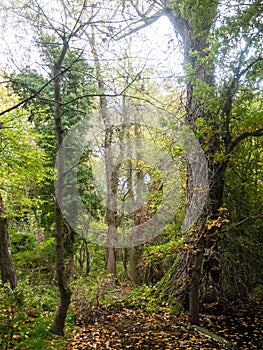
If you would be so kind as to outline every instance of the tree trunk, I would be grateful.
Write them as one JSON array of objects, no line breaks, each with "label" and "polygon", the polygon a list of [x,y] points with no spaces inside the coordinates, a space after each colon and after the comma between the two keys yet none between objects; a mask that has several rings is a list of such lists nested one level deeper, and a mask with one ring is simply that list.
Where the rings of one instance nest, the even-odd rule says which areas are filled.
[{"label": "tree trunk", "polygon": [[104,138],[105,158],[106,177],[107,185],[107,201],[106,216],[108,228],[107,236],[106,261],[106,273],[113,275],[114,282],[116,280],[116,254],[115,247],[117,231],[117,197],[116,199],[117,191],[117,178],[116,180],[117,173],[116,169],[113,169],[112,139],[113,133],[113,128],[110,124],[110,120],[108,114],[107,98],[103,95],[105,92],[105,84],[104,84],[101,70],[101,66],[98,53],[95,44],[95,35],[93,29],[91,38],[89,38],[92,53],[94,57],[96,72],[96,78],[98,83],[98,87],[101,94],[99,98],[100,104],[100,109],[101,117],[104,123],[105,129],[105,140]]},{"label": "tree trunk", "polygon": [[60,79],[61,67],[67,51],[68,49],[68,42],[64,42],[63,48],[59,59],[54,66],[54,94],[55,106],[54,119],[56,131],[57,143],[57,149],[60,150],[60,158],[58,164],[58,170],[56,188],[55,213],[56,246],[56,269],[58,286],[60,294],[60,299],[54,322],[51,329],[52,332],[58,335],[64,335],[64,326],[71,297],[71,292],[68,279],[66,275],[65,261],[63,220],[63,216],[59,204],[61,201],[63,193],[64,181],[64,162],[65,162],[63,149],[61,149],[63,140],[63,130],[61,116],[61,94]]},{"label": "tree trunk", "polygon": [[86,241],[85,242],[85,261],[86,265],[85,272],[85,276],[88,276],[90,272],[90,255],[88,245]]},{"label": "tree trunk", "polygon": [[[136,180],[135,187],[132,181],[132,170],[131,168],[130,176],[131,182],[129,185],[129,190],[132,197],[133,209],[133,217],[134,227],[138,226],[142,224],[143,212],[144,206],[140,205],[140,202],[142,198],[144,189],[143,187],[144,179],[142,170],[140,168],[136,170]],[[138,242],[132,242],[136,245],[132,246],[130,252],[130,271],[131,277],[133,281],[137,286],[142,284],[141,272],[138,267],[140,256],[140,247],[135,244]],[[141,130],[139,124],[135,124],[135,131],[134,129],[136,140],[135,138],[136,148],[136,159],[141,159],[141,154],[140,150],[142,149],[141,134]],[[133,186],[136,192],[133,194]],[[136,210],[137,206],[140,209]]]},{"label": "tree trunk", "polygon": [[1,215],[4,211],[4,207],[3,202],[1,195],[0,196],[0,264],[1,278],[4,283],[9,282],[12,289],[16,288],[17,282],[16,273],[14,267],[11,255],[11,253],[9,245],[8,234],[8,228],[7,219]]},{"label": "tree trunk", "polygon": [[[105,165],[106,169],[107,191],[107,211],[106,215],[108,228],[107,237],[107,267],[106,265],[107,274],[111,274],[116,281],[116,249],[115,249],[117,237],[117,197],[118,175],[118,169],[113,169],[113,156],[111,146],[112,148],[112,141],[113,131],[112,127],[106,129],[105,142]],[[106,118],[105,121],[108,125],[108,121]]]},{"label": "tree trunk", "polygon": [[[90,255],[87,241],[83,237],[82,242],[82,243],[79,250],[79,255],[78,260],[80,268],[80,272],[86,276],[88,276],[90,272]],[[85,273],[84,270],[84,264],[85,266]]]},{"label": "tree trunk", "polygon": [[133,282],[137,285],[141,285],[142,281],[140,273],[138,266],[139,260],[139,254],[138,250],[140,248],[135,246],[130,248],[130,275]]},{"label": "tree trunk", "polygon": [[199,322],[199,283],[200,285],[201,276],[203,261],[204,249],[201,249],[204,247],[198,247],[195,252],[194,263],[193,262],[191,277],[189,291],[189,319],[191,323],[198,324]]},{"label": "tree trunk", "polygon": [[[206,12],[197,4],[189,2],[189,12],[186,14],[186,8],[183,9],[180,5],[168,1],[169,5],[168,14],[170,20],[174,27],[176,33],[179,33],[183,41],[186,78],[186,114],[185,121],[195,133],[198,129],[196,124],[197,118],[202,118],[210,129],[210,135],[207,134],[199,138],[200,143],[204,151],[207,160],[209,177],[208,181],[210,186],[206,202],[200,218],[191,230],[186,234],[186,243],[194,247],[182,252],[178,258],[176,271],[173,279],[176,285],[176,289],[175,294],[184,305],[189,307],[189,318],[190,322],[198,324],[199,320],[200,298],[200,284],[205,291],[204,285],[207,281],[207,274],[204,278],[204,269],[208,274],[209,272],[206,266],[210,266],[205,259],[205,255],[210,257],[217,253],[218,236],[215,231],[208,228],[208,220],[217,220],[219,216],[219,209],[222,205],[224,181],[225,164],[216,163],[215,156],[220,147],[217,120],[217,116],[213,115],[207,107],[209,106],[209,97],[202,97],[202,85],[212,89],[214,85],[214,67],[209,58],[209,33],[216,14],[217,7],[216,2],[209,7]],[[194,186],[193,175],[189,163],[187,168],[187,202],[190,203],[194,192]],[[200,21],[204,16],[205,20]],[[187,6],[186,1],[183,5]]]},{"label": "tree trunk", "polygon": [[[107,254],[106,269],[106,273],[113,276],[113,278],[116,278],[116,255],[115,248],[113,247],[107,247]],[[108,232],[108,239],[109,237],[109,230]]]}]

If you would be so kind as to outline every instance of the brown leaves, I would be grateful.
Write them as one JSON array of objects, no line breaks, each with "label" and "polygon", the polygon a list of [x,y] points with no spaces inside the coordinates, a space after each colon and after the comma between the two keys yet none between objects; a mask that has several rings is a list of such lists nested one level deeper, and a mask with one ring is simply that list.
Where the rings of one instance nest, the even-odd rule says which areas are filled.
[{"label": "brown leaves", "polygon": [[244,306],[234,313],[222,314],[218,316],[210,315],[203,316],[202,321],[202,325],[231,342],[235,346],[235,349],[249,350],[256,349],[263,349],[263,308],[262,301],[248,300],[244,305]]},{"label": "brown leaves", "polygon": [[72,340],[67,349],[77,350],[78,349],[130,349],[134,350],[139,349],[143,350],[146,349],[152,350],[156,349],[160,350],[193,349],[224,349],[212,340],[197,332],[188,330],[182,323],[177,323],[175,318],[167,314],[146,316],[140,312],[124,308],[117,312],[113,311],[101,313],[94,323],[88,323],[82,326],[81,330],[75,333]]},{"label": "brown leaves", "polygon": [[[72,340],[68,345],[67,350],[94,349],[112,349],[116,350],[123,349],[142,350],[146,349],[171,350],[187,349],[191,350],[226,349],[227,342],[232,344],[234,349],[250,350],[255,349],[259,350],[263,348],[263,308],[262,301],[250,299],[243,307],[234,312],[226,314],[217,308],[213,309],[218,315],[211,314],[211,308],[206,309],[209,313],[201,315],[201,322],[200,327],[194,327],[187,324],[187,315],[183,314],[179,317],[170,316],[169,309],[164,308],[162,314],[157,314],[153,313],[147,316],[141,310],[128,309],[122,302],[111,307],[106,307],[96,308],[85,310],[83,308],[77,323],[81,328],[73,333]],[[79,305],[75,304],[76,312]]]}]

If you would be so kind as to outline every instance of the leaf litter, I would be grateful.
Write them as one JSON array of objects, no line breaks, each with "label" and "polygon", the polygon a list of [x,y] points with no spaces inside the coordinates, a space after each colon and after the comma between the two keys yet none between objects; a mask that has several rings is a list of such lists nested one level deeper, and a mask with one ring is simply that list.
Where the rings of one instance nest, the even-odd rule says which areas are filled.
[{"label": "leaf litter", "polygon": [[[117,307],[108,307],[92,308],[88,311],[78,315],[78,324],[79,328],[73,332],[71,341],[68,345],[67,350],[93,349],[107,349],[116,350],[121,349],[144,350],[175,350],[179,349],[192,350],[224,349],[243,350],[263,349],[263,306],[258,302],[253,304],[247,304],[236,312],[212,313],[211,312],[201,315],[200,327],[195,327],[187,324],[187,317],[185,313],[178,317],[172,316],[167,310],[162,314],[157,314],[145,315],[143,311],[127,308],[124,304]],[[219,341],[215,336],[219,336]]]}]

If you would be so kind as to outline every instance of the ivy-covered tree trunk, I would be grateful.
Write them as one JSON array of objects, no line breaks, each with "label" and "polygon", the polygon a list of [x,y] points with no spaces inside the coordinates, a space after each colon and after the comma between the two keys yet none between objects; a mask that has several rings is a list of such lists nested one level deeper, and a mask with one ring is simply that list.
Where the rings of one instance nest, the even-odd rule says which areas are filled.
[{"label": "ivy-covered tree trunk", "polygon": [[2,215],[4,212],[4,206],[3,201],[1,195],[0,196],[0,264],[1,278],[4,283],[9,282],[12,289],[16,288],[17,281],[15,269],[13,263],[10,249],[9,245],[8,232],[8,226],[7,219]]},{"label": "ivy-covered tree trunk", "polygon": [[[187,92],[186,99],[186,113],[185,120],[198,137],[198,120],[204,120],[208,130],[199,140],[207,160],[209,179],[209,189],[207,199],[202,213],[198,221],[186,235],[186,242],[190,247],[179,255],[173,280],[176,285],[176,295],[183,304],[189,308],[189,319],[191,323],[198,323],[201,297],[200,292],[205,290],[208,275],[213,270],[219,270],[216,262],[219,227],[219,210],[222,205],[225,165],[216,162],[215,157],[220,148],[217,117],[209,107],[213,93],[214,79],[214,67],[209,54],[209,37],[211,27],[215,19],[218,4],[209,2],[184,1],[181,5],[171,2],[168,9],[168,16],[176,32],[180,34],[183,42]],[[194,187],[193,175],[189,163],[187,174],[187,202],[191,203]],[[209,226],[208,222],[218,222],[218,225]],[[212,267],[210,261],[215,262]]]}]

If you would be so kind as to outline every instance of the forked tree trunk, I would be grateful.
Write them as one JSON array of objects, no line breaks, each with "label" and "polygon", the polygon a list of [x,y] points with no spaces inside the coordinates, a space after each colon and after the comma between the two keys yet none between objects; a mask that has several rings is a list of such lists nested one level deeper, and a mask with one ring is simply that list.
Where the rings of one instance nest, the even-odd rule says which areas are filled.
[{"label": "forked tree trunk", "polygon": [[0,196],[0,264],[1,278],[4,283],[9,282],[12,289],[16,288],[17,282],[16,274],[12,259],[11,252],[9,245],[8,232],[8,226],[7,219],[1,215],[4,213],[4,206],[3,201],[1,195]]}]

